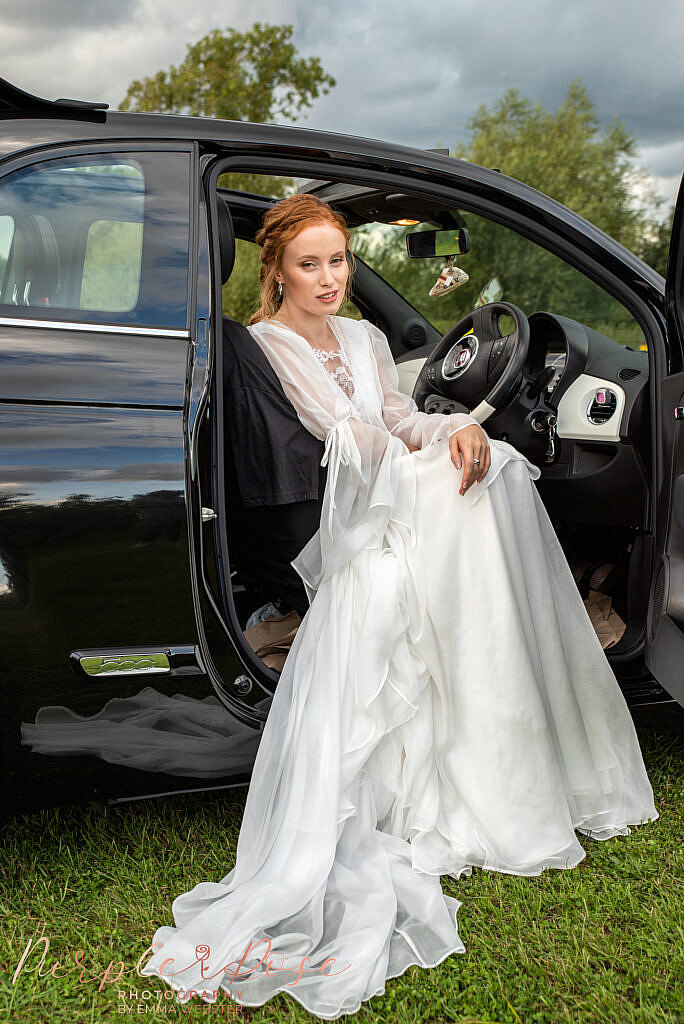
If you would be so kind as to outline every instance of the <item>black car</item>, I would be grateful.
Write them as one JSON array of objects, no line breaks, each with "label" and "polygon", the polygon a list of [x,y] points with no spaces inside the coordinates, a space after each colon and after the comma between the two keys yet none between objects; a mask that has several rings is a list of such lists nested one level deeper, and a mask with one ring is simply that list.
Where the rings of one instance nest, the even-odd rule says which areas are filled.
[{"label": "black car", "polygon": [[[307,129],[179,116],[108,112],[106,104],[39,99],[0,80],[0,503],[0,624],[3,694],[3,809],[9,814],[62,803],[119,801],[247,783],[279,672],[258,658],[244,635],[256,599],[241,574],[250,557],[230,530],[239,496],[230,484],[226,423],[232,408],[224,374],[226,347],[239,332],[257,268],[254,234],[283,183],[318,195],[344,214],[359,243],[350,315],[366,316],[388,335],[403,387],[426,413],[475,408],[488,434],[511,442],[542,469],[537,485],[584,597],[596,593],[623,626],[605,653],[630,704],[684,699],[684,356],[682,253],[684,191],[677,203],[667,281],[611,238],[559,203],[502,173],[434,152]],[[439,273],[440,231],[459,239],[460,266],[480,268],[468,286],[429,300],[426,292]],[[432,259],[411,259],[404,240],[417,227]]]}]

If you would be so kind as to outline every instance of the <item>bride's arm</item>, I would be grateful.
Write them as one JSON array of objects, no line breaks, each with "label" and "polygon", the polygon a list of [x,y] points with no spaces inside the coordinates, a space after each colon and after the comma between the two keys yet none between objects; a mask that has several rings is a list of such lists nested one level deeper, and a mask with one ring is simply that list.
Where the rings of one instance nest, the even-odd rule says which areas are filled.
[{"label": "bride's arm", "polygon": [[[278,377],[285,394],[295,409],[300,420],[309,432],[325,443],[324,464],[326,464],[331,445],[335,447],[344,462],[351,462],[353,469],[364,478],[373,466],[381,462],[388,448],[404,450],[401,438],[389,436],[386,428],[366,422],[358,416],[342,389],[331,381],[330,387],[320,386],[318,373],[312,370],[313,356],[307,360],[301,353],[301,343],[281,336],[265,327],[255,333],[255,341],[259,344]],[[329,378],[328,371],[322,373]]]},{"label": "bride's arm", "polygon": [[441,440],[445,440],[458,431],[472,424],[482,428],[476,419],[467,413],[440,414],[436,413],[427,414],[419,411],[416,402],[409,396],[400,391],[397,371],[386,335],[367,320],[361,320],[369,334],[378,370],[378,374],[383,394],[383,420],[392,434],[401,438],[410,449],[414,451]]}]

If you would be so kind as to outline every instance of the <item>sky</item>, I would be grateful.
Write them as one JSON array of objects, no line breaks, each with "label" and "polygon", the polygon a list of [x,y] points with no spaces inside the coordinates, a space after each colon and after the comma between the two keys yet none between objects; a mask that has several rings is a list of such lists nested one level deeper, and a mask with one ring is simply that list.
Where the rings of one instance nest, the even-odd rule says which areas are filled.
[{"label": "sky", "polygon": [[293,42],[302,57],[317,56],[338,84],[328,95],[321,96],[297,123],[305,126],[422,147],[454,147],[466,138],[466,122],[481,103],[491,107],[511,85],[553,111],[562,101],[570,82],[581,77],[605,126],[617,114],[637,139],[639,164],[647,170],[664,201],[662,217],[675,198],[684,167],[684,60],[680,57],[684,35],[684,5],[678,0],[662,0],[654,7],[640,0],[465,0],[406,2],[402,0],[251,0],[250,4],[233,0],[92,0],[0,0],[0,76],[28,91],[51,99],[62,96],[106,101],[116,109],[131,82],[183,61],[187,47],[215,28],[245,31],[255,22],[293,25]]}]

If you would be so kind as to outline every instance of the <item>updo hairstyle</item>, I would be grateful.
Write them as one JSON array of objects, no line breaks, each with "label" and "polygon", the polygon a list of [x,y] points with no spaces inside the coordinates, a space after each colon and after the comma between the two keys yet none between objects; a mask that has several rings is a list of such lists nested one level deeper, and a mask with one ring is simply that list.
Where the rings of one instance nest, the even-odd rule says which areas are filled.
[{"label": "updo hairstyle", "polygon": [[339,229],[344,234],[346,255],[350,266],[343,301],[349,301],[351,294],[352,277],[355,266],[355,260],[350,248],[351,235],[343,216],[335,211],[325,202],[312,195],[298,194],[280,200],[267,210],[263,217],[262,226],[255,235],[255,242],[261,246],[260,289],[260,305],[249,321],[250,324],[273,317],[282,303],[275,275],[280,270],[282,256],[286,245],[305,228],[314,224],[327,223]]}]

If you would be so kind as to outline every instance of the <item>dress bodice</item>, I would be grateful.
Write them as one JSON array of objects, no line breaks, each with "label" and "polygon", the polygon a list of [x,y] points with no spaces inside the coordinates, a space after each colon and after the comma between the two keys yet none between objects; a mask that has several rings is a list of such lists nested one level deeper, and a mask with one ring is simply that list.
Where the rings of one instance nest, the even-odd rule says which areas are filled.
[{"label": "dress bodice", "polygon": [[[311,345],[307,339],[293,331],[290,327],[274,319],[266,320],[249,328],[252,333],[259,334],[261,329],[274,325],[277,329],[299,338],[334,383],[350,401],[357,415],[366,420],[369,415],[369,400],[368,387],[363,387],[363,380],[358,379],[359,373],[368,375],[374,369],[363,360],[363,353],[358,352],[358,343],[354,351],[354,338],[349,336],[339,321],[347,319],[333,316],[328,316],[328,324],[338,346],[333,349],[326,349]],[[371,390],[370,398],[374,397]]]},{"label": "dress bodice", "polygon": [[350,399],[357,409],[359,405],[355,390],[351,365],[340,345],[337,350],[328,350],[311,346],[313,353],[338,385]]}]

